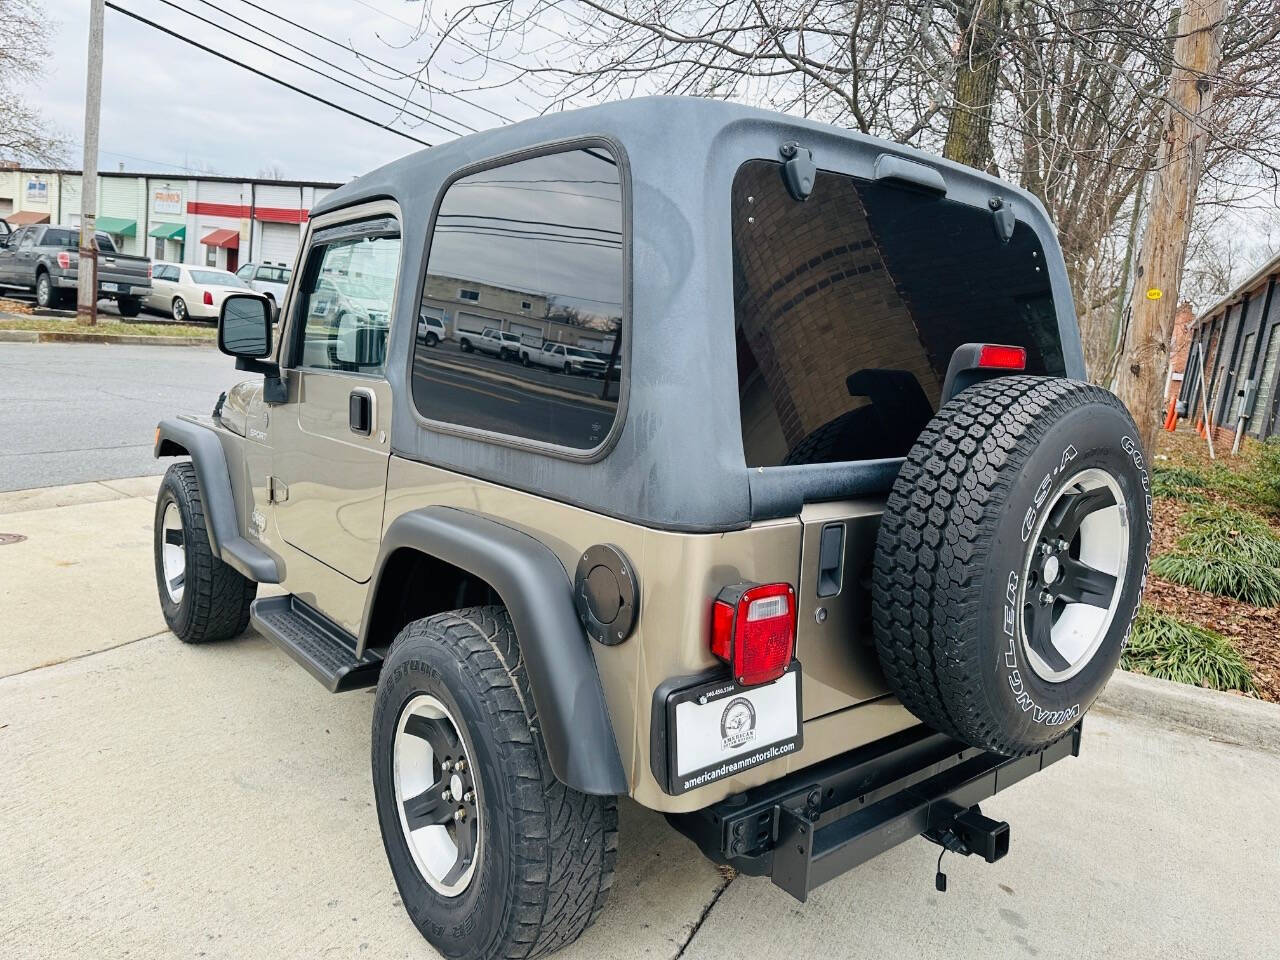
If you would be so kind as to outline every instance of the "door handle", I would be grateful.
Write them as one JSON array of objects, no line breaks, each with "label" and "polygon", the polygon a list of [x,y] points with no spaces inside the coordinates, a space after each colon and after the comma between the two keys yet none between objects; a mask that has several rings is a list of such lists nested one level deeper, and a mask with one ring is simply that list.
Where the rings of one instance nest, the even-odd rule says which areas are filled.
[{"label": "door handle", "polygon": [[353,433],[364,436],[368,436],[372,433],[374,422],[374,397],[371,391],[364,389],[352,390],[349,396],[349,427]]},{"label": "door handle", "polygon": [[817,597],[822,598],[834,596],[840,593],[842,587],[844,552],[844,538],[845,528],[843,523],[832,523],[824,526],[821,531],[819,547],[819,567],[817,577]]}]

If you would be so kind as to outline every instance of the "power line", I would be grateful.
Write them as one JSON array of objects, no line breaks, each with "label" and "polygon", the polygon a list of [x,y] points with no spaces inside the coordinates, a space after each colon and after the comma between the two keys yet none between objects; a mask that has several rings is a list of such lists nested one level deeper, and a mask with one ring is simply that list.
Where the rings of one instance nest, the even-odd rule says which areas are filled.
[{"label": "power line", "polygon": [[171,37],[196,48],[310,99],[328,106],[349,116],[397,135],[426,147],[431,147],[433,144],[388,124],[380,122],[281,79],[274,77],[231,56],[183,35],[143,16],[121,7],[111,0],[106,0],[106,6],[114,11],[151,27]]},{"label": "power line", "polygon": [[[418,76],[359,51],[330,37],[250,0],[238,0],[243,4],[281,21],[383,68],[397,74],[404,79],[408,79],[428,90],[452,98],[495,117],[508,123],[516,122],[513,118],[421,80]],[[411,24],[378,9],[377,12],[417,30],[417,25]]]},{"label": "power line", "polygon": [[[410,104],[442,117],[469,132],[479,132],[477,128],[458,119],[444,114],[429,106],[420,103],[407,96],[402,97],[398,92],[382,85],[364,75],[358,74],[276,34],[267,29],[244,18],[209,0],[194,0],[197,2],[284,45],[318,61],[379,91],[401,100],[406,104]],[[410,112],[406,108],[404,112],[418,119],[439,126],[429,119]],[[192,12],[178,7],[185,13],[203,22],[210,23]],[[256,42],[238,34],[233,35],[259,46]],[[175,6],[167,0],[159,0],[169,6]],[[461,135],[450,128],[449,132]],[[219,25],[219,29],[227,30]]]},{"label": "power line", "polygon": [[[455,136],[465,135],[461,131],[407,109],[404,104],[384,99],[330,75],[320,69],[272,49],[264,44],[245,36],[226,26],[189,10],[170,0],[158,0],[158,2],[198,21],[212,27],[281,59],[311,72],[342,87],[380,103],[421,122],[427,123]],[[302,51],[334,69],[349,73],[343,68],[307,51]],[[221,9],[206,0],[197,0],[216,9]],[[372,86],[378,85],[359,77],[355,77]],[[394,93],[377,86],[385,93]]]}]

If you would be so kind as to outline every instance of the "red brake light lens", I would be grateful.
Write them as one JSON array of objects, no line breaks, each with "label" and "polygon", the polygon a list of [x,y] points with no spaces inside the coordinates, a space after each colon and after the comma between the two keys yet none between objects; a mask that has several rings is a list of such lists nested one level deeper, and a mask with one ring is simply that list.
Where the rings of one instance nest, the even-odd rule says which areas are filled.
[{"label": "red brake light lens", "polygon": [[206,305],[212,306],[214,302],[212,295],[210,291],[206,290],[203,294],[203,303]]},{"label": "red brake light lens", "polygon": [[765,585],[739,584],[724,589],[713,605],[711,646],[713,654],[729,663],[734,677],[743,685],[763,684],[781,678],[794,656],[796,614],[795,593],[791,584],[777,583]]},{"label": "red brake light lens", "polygon": [[70,254],[66,251],[60,251],[57,255],[57,262],[59,267],[63,269],[68,269],[70,265]]},{"label": "red brake light lens", "polygon": [[978,363],[979,369],[1026,370],[1026,351],[1024,347],[990,344],[984,344],[981,348]]}]

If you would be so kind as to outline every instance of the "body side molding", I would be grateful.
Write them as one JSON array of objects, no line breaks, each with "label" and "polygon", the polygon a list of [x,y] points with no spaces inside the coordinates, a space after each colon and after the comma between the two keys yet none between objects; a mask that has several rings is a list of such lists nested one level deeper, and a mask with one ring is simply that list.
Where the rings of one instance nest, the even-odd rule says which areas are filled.
[{"label": "body side molding", "polygon": [[526,534],[487,517],[451,507],[431,506],[397,516],[385,532],[374,576],[374,586],[367,595],[358,654],[364,649],[382,574],[390,557],[400,549],[414,550],[439,559],[482,578],[496,590],[510,613],[521,647],[552,770],[559,780],[580,792],[597,795],[627,794],[628,786],[596,667],[586,636],[576,616],[570,579],[558,557],[544,544]]}]

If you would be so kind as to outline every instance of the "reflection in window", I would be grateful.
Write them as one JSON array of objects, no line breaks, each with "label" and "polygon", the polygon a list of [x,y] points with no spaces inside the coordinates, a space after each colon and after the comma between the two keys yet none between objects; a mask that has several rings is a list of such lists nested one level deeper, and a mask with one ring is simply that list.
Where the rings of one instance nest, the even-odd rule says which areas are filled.
[{"label": "reflection in window", "polygon": [[299,304],[301,367],[376,374],[383,370],[401,243],[395,221],[381,220],[370,226],[368,232],[355,231],[348,225],[317,233],[308,256]]},{"label": "reflection in window", "polygon": [[602,444],[614,421],[620,386],[624,283],[621,185],[617,164],[605,148],[593,146],[529,159],[475,173],[452,184],[443,198],[431,244],[421,309],[443,316],[446,337],[438,343],[418,341],[413,372],[413,395],[418,410],[429,419],[577,449],[592,449]]}]

